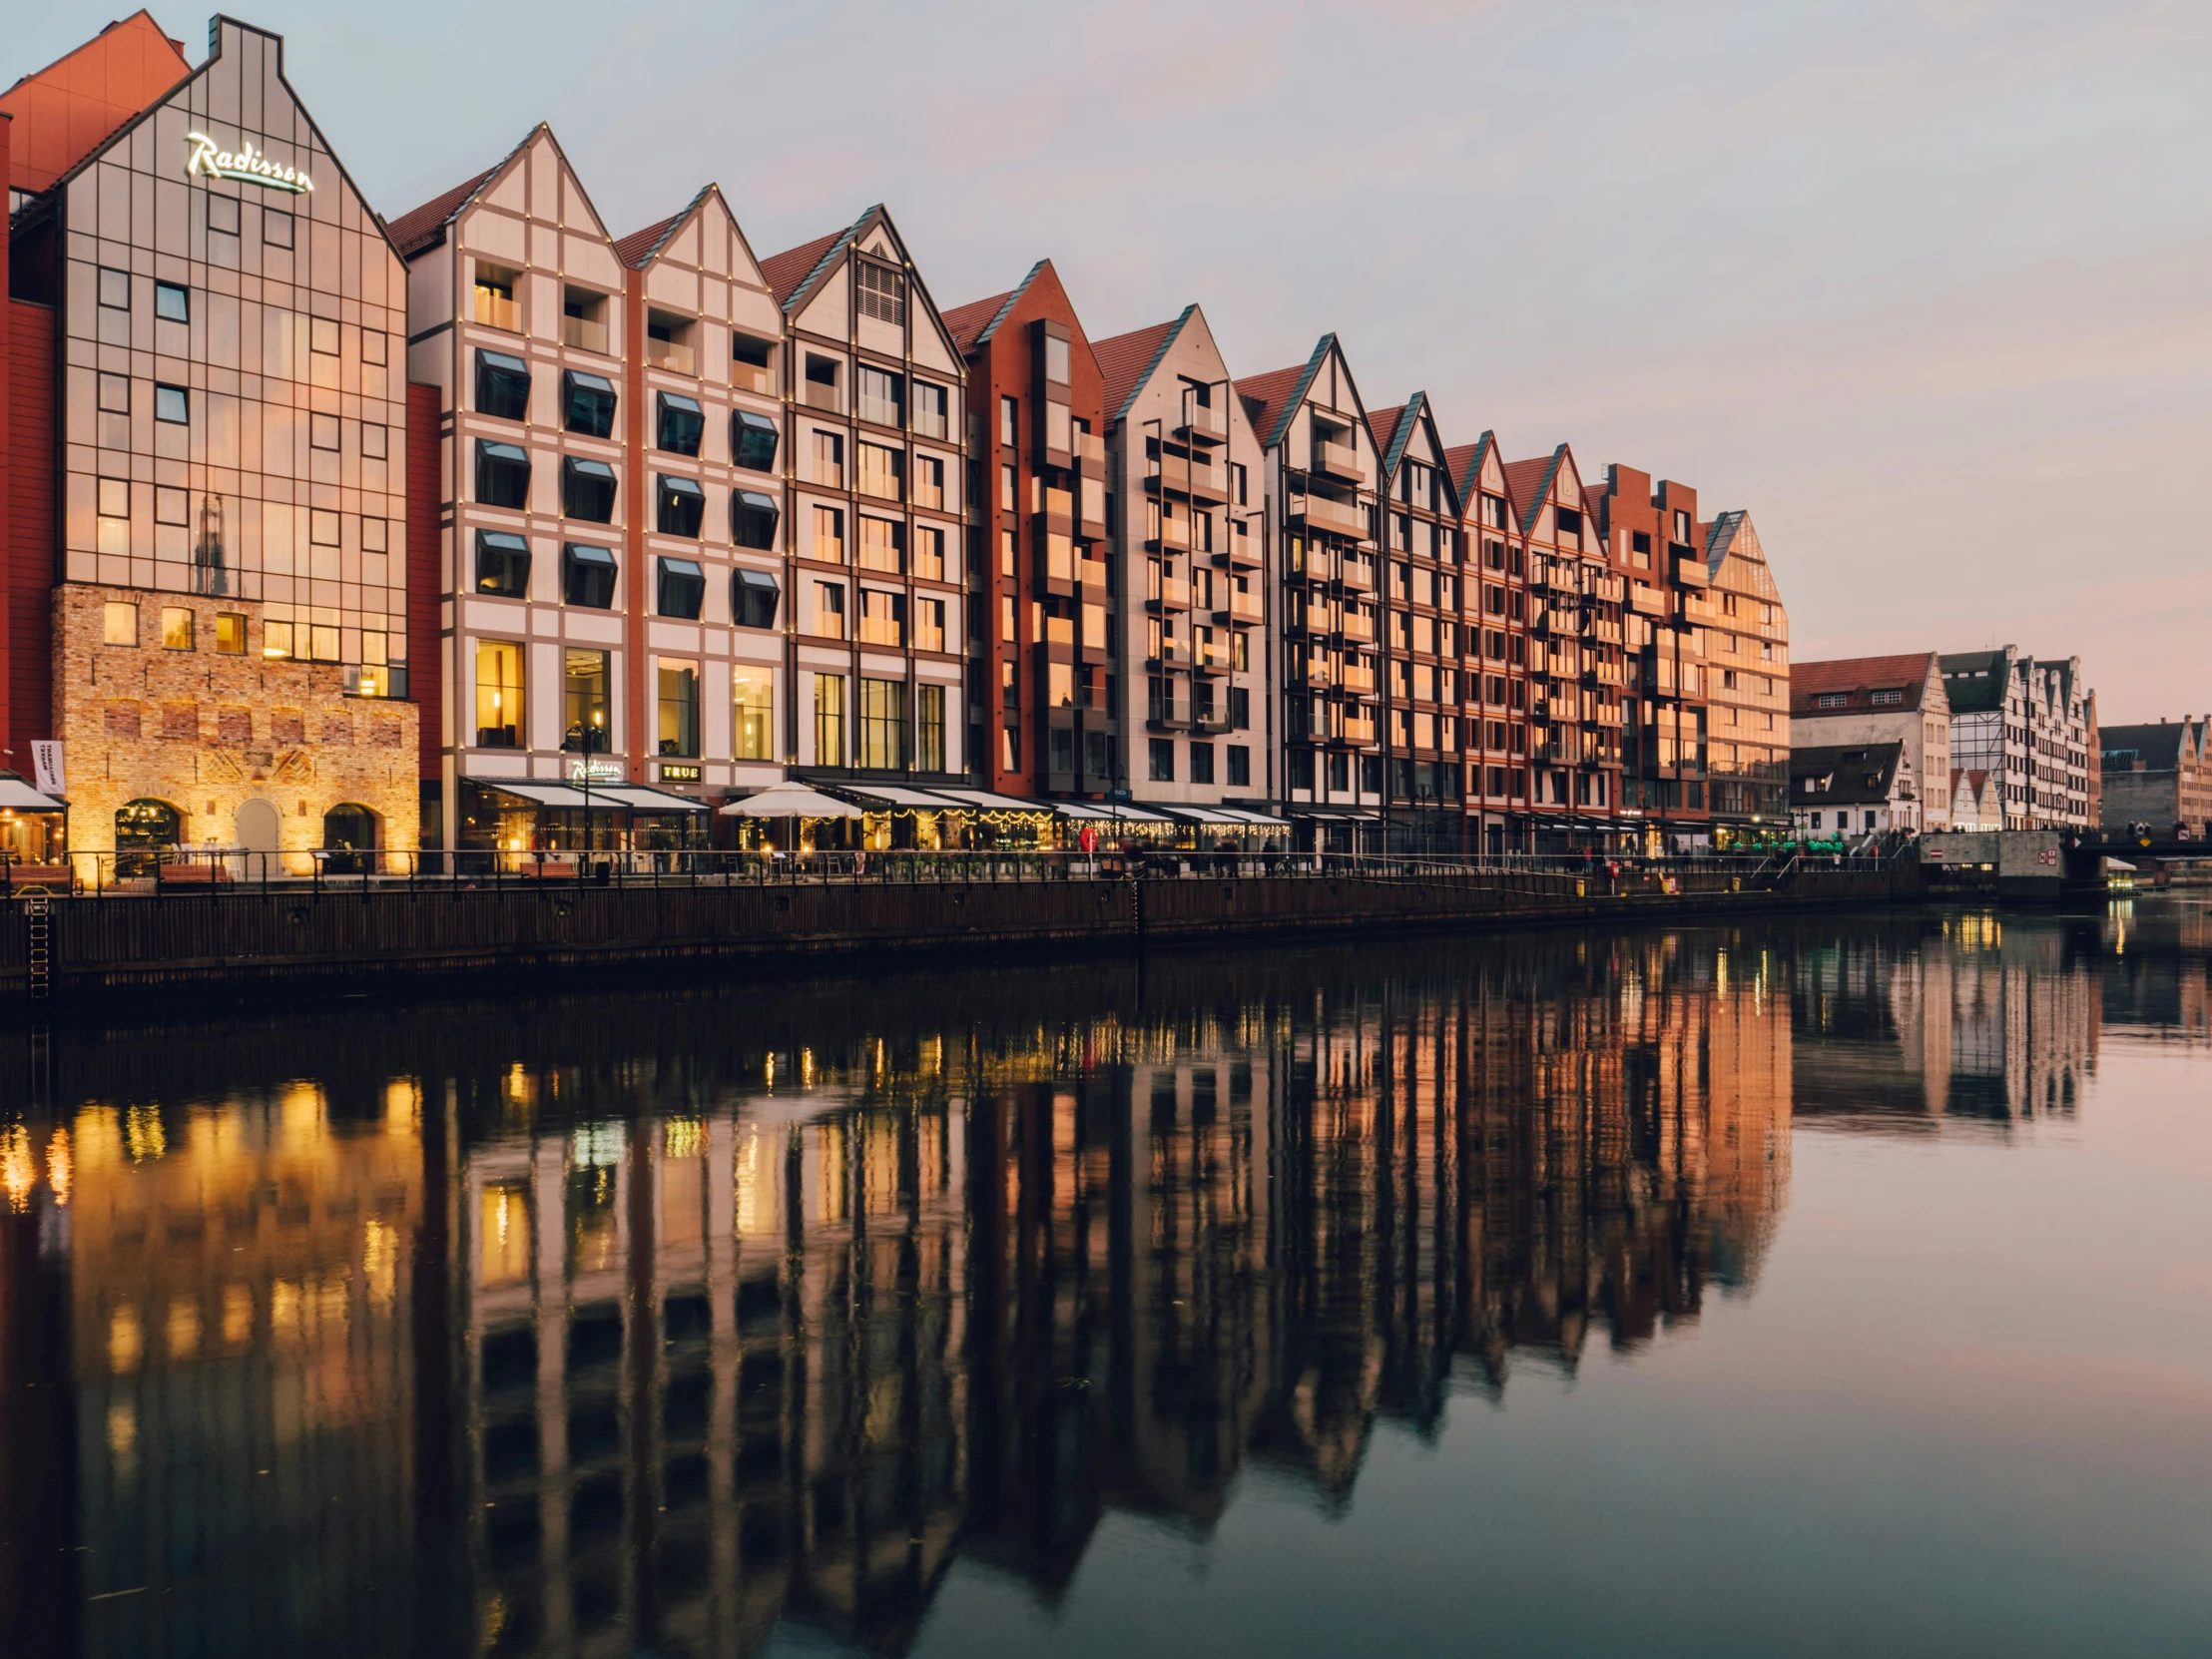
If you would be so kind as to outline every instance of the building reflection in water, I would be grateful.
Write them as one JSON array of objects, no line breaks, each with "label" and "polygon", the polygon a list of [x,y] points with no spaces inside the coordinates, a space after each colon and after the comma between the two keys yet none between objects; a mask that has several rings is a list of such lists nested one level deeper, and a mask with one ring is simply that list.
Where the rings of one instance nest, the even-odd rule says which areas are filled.
[{"label": "building reflection in water", "polygon": [[1434,1434],[1452,1390],[1503,1391],[1515,1358],[1572,1370],[1593,1340],[1631,1351],[1756,1278],[1787,1196],[1793,1095],[1885,1125],[2070,1110],[2095,1059],[2101,994],[2204,1009],[2202,952],[2168,990],[2134,985],[2108,934],[1953,917],[1947,923],[1529,938],[1379,953],[1365,949],[557,1002],[530,1013],[466,1004],[358,1016],[303,1051],[280,1024],[153,1032],[57,1049],[47,1106],[0,1132],[0,1376],[8,1407],[0,1615],[61,1651],[392,1651],[400,1628],[417,1651],[746,1653],[791,1618],[876,1652],[903,1648],[956,1555],[1058,1592],[1111,1507],[1208,1528],[1249,1460],[1275,1464],[1329,1507],[1347,1503],[1379,1420]]}]

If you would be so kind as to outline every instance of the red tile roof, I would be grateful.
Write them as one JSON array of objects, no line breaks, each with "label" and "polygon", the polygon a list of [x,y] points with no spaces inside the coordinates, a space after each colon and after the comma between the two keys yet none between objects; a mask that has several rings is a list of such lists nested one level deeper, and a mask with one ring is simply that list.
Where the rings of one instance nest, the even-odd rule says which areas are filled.
[{"label": "red tile roof", "polygon": [[1397,426],[1409,405],[1400,405],[1395,407],[1368,414],[1369,422],[1379,454],[1386,457]]},{"label": "red tile roof", "polygon": [[637,268],[660,242],[685,216],[688,209],[617,240],[614,244],[618,257],[626,267]]},{"label": "red tile roof", "polygon": [[1013,289],[987,298],[965,303],[942,312],[941,318],[954,340],[957,347],[963,354],[973,346],[976,340],[1012,295]]},{"label": "red tile roof", "polygon": [[1103,404],[1108,421],[1116,418],[1139,387],[1139,381],[1189,313],[1188,309],[1174,319],[1093,342],[1093,353],[1101,373],[1103,385]]},{"label": "red tile roof", "polygon": [[787,303],[803,281],[847,232],[841,229],[809,243],[760,261],[762,274],[780,304]]},{"label": "red tile roof", "polygon": [[441,242],[445,228],[458,211],[499,169],[495,166],[389,222],[386,230],[403,259]]},{"label": "red tile roof", "polygon": [[1468,472],[1480,448],[1479,443],[1448,447],[1444,452],[1444,464],[1453,479],[1471,496],[1478,487],[1479,480],[1469,480]]},{"label": "red tile roof", "polygon": [[1503,470],[1507,492],[1518,520],[1524,525],[1532,522],[1535,516],[1536,496],[1552,466],[1553,456],[1546,455],[1530,459],[1503,462]]},{"label": "red tile roof", "polygon": [[1258,410],[1253,419],[1255,430],[1264,442],[1271,436],[1280,417],[1283,405],[1309,370],[1308,362],[1234,381],[1235,391],[1249,404],[1258,404]]},{"label": "red tile roof", "polygon": [[1819,711],[1812,701],[1821,694],[1866,692],[1875,689],[1902,689],[1906,695],[1903,704],[1887,706],[1893,710],[1921,709],[1926,685],[1936,654],[1926,652],[1909,654],[1795,663],[1790,667],[1791,714],[1860,713],[1872,707],[1862,698],[1856,698],[1847,710]]}]

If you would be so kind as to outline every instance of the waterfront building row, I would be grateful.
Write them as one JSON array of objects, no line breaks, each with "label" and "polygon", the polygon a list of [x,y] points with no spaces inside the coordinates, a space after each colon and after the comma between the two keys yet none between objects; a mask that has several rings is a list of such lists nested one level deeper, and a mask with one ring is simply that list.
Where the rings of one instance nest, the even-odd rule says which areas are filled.
[{"label": "waterfront building row", "polygon": [[[142,11],[0,97],[9,191],[5,739],[20,774],[35,744],[58,743],[75,848],[704,845],[724,804],[791,781],[832,789],[871,809],[864,836],[927,846],[942,832],[927,790],[968,786],[997,802],[1125,804],[1288,818],[1305,845],[1469,850],[1725,840],[1787,826],[1789,620],[1747,512],[1701,517],[1696,490],[1620,465],[1587,482],[1568,444],[1512,461],[1491,432],[1460,446],[1425,392],[1371,410],[1334,332],[1300,365],[1237,376],[1195,303],[1170,320],[1093,342],[1050,260],[1007,292],[941,311],[883,207],[803,247],[760,258],[717,186],[633,233],[605,224],[549,127],[421,207],[386,221],[361,199],[285,77],[278,37],[219,18],[200,67]],[[9,849],[31,862],[59,848],[31,812]]]}]

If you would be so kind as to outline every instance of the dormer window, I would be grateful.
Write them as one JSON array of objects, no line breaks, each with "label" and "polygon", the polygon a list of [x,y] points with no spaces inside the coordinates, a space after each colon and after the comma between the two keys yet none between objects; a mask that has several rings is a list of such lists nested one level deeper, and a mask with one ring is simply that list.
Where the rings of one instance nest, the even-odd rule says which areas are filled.
[{"label": "dormer window", "polygon": [[903,276],[891,268],[863,260],[858,262],[858,306],[860,315],[896,325],[904,324],[906,291]]},{"label": "dormer window", "polygon": [[657,393],[656,447],[671,453],[692,457],[699,456],[704,432],[704,414],[700,402],[688,396],[662,391]]},{"label": "dormer window", "polygon": [[478,412],[498,418],[519,421],[526,419],[531,376],[528,366],[522,358],[503,352],[481,349],[476,352],[476,403]]}]

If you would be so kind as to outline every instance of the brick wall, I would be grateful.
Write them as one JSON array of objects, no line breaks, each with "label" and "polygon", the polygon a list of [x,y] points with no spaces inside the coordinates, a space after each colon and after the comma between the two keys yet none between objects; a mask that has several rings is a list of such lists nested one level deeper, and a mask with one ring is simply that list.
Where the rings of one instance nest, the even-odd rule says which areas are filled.
[{"label": "brick wall", "polygon": [[[290,852],[323,845],[323,813],[340,804],[359,804],[378,816],[381,846],[409,850],[418,844],[418,715],[413,703],[344,696],[341,666],[264,659],[261,605],[256,602],[64,583],[52,592],[53,695],[68,768],[71,851],[111,850],[116,811],[133,800],[157,799],[179,811],[186,845],[237,845],[239,809],[258,799],[276,808],[279,848]],[[105,644],[110,602],[136,606],[136,645]],[[245,617],[245,652],[218,652],[220,613]],[[192,647],[165,647],[164,611],[191,613]]]}]

